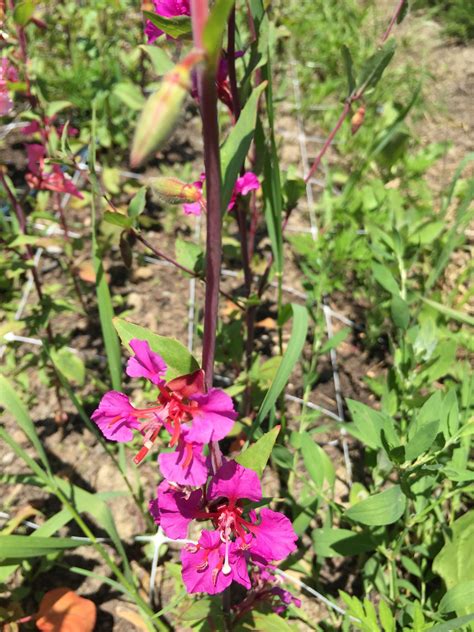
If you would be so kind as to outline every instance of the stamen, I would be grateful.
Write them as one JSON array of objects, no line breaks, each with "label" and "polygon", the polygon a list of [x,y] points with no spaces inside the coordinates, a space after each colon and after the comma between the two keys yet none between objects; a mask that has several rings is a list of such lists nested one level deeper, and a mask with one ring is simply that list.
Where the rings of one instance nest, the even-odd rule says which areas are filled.
[{"label": "stamen", "polygon": [[170,447],[174,447],[178,441],[180,436],[180,424],[178,420],[173,420],[174,422],[173,427],[173,431],[171,439],[169,443]]}]

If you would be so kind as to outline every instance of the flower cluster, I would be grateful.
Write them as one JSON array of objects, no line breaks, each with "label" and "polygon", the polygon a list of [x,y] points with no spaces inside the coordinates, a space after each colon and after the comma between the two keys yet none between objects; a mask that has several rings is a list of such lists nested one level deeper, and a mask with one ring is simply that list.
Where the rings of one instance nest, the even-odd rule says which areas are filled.
[{"label": "flower cluster", "polygon": [[129,343],[135,355],[129,360],[126,371],[130,377],[142,377],[150,381],[158,390],[156,402],[145,408],[135,408],[125,394],[117,391],[111,391],[105,394],[92,418],[107,439],[128,443],[133,437],[133,430],[139,431],[143,437],[143,446],[135,457],[135,462],[139,464],[156,441],[163,428],[170,434],[169,445],[174,451],[161,453],[159,457],[160,470],[165,478],[177,484],[199,486],[206,482],[208,474],[206,459],[203,453],[204,445],[224,438],[230,431],[237,415],[231,398],[220,389],[211,389],[206,393],[204,387],[204,374],[200,371],[167,382],[163,379],[168,367],[160,356],[152,351],[147,341],[134,339]]},{"label": "flower cluster", "polygon": [[262,501],[261,485],[257,473],[231,460],[225,460],[216,472],[212,472],[210,460],[204,453],[206,444],[224,438],[230,431],[237,415],[231,398],[223,391],[215,388],[205,391],[204,375],[201,370],[169,381],[165,380],[167,366],[163,359],[151,349],[147,341],[134,339],[129,342],[134,355],[128,361],[126,372],[131,377],[146,378],[157,390],[156,401],[144,408],[134,407],[125,393],[111,391],[105,394],[91,417],[107,439],[122,442],[130,441],[136,431],[143,436],[143,445],[134,459],[138,465],[164,430],[169,437],[168,445],[173,450],[159,453],[158,461],[164,480],[158,485],[156,498],[150,503],[150,512],[167,537],[174,539],[187,539],[190,522],[205,523],[197,542],[186,544],[181,553],[183,581],[189,593],[205,592],[209,594],[221,593],[234,581],[250,590],[253,578],[261,593],[279,602],[278,608],[283,608],[293,600],[276,585],[271,571],[271,562],[282,560],[295,550],[297,537],[289,520],[281,513],[265,508],[258,510],[252,504]]},{"label": "flower cluster", "polygon": [[78,190],[65,172],[61,168],[58,164],[53,164],[49,167],[46,167],[45,162],[46,151],[44,146],[40,144],[27,144],[28,165],[29,173],[26,174],[25,179],[30,187],[34,189],[66,193],[82,199],[83,195]]}]

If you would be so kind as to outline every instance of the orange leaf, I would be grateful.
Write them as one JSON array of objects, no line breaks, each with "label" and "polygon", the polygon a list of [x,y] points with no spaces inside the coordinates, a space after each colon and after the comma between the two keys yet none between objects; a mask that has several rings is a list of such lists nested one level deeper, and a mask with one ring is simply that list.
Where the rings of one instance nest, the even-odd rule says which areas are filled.
[{"label": "orange leaf", "polygon": [[47,592],[42,599],[37,616],[36,623],[37,628],[43,632],[93,632],[96,620],[96,606],[91,600],[78,596],[71,589],[64,587],[60,587]]}]

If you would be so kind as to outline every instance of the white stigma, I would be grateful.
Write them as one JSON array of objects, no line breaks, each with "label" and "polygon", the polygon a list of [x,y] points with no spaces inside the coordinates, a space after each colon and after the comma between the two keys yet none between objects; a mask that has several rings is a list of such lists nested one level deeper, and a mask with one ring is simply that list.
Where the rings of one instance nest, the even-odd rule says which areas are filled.
[{"label": "white stigma", "polygon": [[222,573],[225,575],[229,575],[232,571],[232,569],[229,563],[229,546],[230,542],[228,539],[225,544],[225,553],[224,564],[222,568]]}]

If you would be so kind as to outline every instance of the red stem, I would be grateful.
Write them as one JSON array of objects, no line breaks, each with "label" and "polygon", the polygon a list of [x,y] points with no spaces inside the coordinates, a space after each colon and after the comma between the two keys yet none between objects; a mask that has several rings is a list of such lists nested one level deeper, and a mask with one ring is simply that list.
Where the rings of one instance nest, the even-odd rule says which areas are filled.
[{"label": "red stem", "polygon": [[[198,91],[203,131],[204,153],[204,160],[206,179],[207,223],[206,246],[206,287],[205,298],[202,366],[205,373],[206,385],[209,390],[213,384],[214,364],[218,315],[219,289],[222,253],[222,239],[221,230],[222,226],[221,207],[221,180],[217,102],[217,94],[214,76],[206,64],[197,69]],[[209,12],[207,0],[191,0],[191,11],[194,45],[200,50],[203,46],[203,31]],[[212,442],[211,447],[211,456],[214,470],[219,467],[222,461],[221,451],[217,442]]]}]

